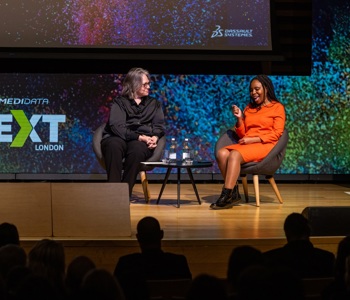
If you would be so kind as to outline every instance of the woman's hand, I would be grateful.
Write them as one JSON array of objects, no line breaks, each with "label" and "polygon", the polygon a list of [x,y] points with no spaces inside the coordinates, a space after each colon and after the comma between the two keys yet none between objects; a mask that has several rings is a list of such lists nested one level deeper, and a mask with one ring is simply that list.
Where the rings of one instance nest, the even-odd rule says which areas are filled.
[{"label": "woman's hand", "polygon": [[235,105],[232,105],[232,111],[233,115],[237,118],[236,127],[240,127],[242,125],[243,121],[243,114],[239,107]]},{"label": "woman's hand", "polygon": [[232,112],[234,116],[238,118],[242,118],[243,116],[243,114],[239,107],[235,105],[232,105]]},{"label": "woman's hand", "polygon": [[158,138],[159,137],[155,136],[150,137],[145,135],[140,135],[138,139],[140,141],[146,143],[149,149],[153,149],[157,147]]},{"label": "woman's hand", "polygon": [[149,137],[147,144],[149,149],[153,149],[157,147],[158,137],[156,136],[151,136],[153,137]]},{"label": "woman's hand", "polygon": [[242,139],[238,140],[238,143],[242,145],[247,144],[259,143],[262,142],[260,138],[258,137],[243,137]]}]

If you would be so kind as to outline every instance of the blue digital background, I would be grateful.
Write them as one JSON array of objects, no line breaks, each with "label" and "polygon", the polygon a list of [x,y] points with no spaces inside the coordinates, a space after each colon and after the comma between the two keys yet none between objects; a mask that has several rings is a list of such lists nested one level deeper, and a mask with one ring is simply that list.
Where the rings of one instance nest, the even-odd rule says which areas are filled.
[{"label": "blue digital background", "polygon": [[[336,1],[331,4],[314,1],[312,64],[312,76],[271,76],[279,99],[285,105],[290,139],[285,159],[278,173],[285,174],[349,174],[350,156],[350,38],[349,4],[344,1]],[[1,114],[7,114],[12,109],[22,109],[29,119],[32,114],[65,114],[68,120],[59,129],[59,143],[64,145],[64,151],[39,152],[34,150],[33,143],[28,139],[23,148],[10,148],[9,143],[0,143],[0,173],[45,173],[78,174],[105,173],[96,160],[91,146],[93,130],[106,120],[110,102],[120,91],[123,74],[7,74],[1,73],[0,98],[48,98],[50,102],[46,105],[8,105],[0,103]],[[214,160],[214,147],[219,136],[235,123],[229,107],[234,103],[243,108],[249,101],[248,85],[252,76],[226,75],[203,75],[153,74],[152,95],[162,102],[166,117],[168,144],[171,137],[176,137],[180,143],[185,137],[189,138],[199,158],[206,160]],[[40,136],[47,136],[47,127],[38,124],[36,130]],[[219,173],[215,164],[210,170],[202,169],[196,171]],[[165,172],[156,168],[153,172]]]}]

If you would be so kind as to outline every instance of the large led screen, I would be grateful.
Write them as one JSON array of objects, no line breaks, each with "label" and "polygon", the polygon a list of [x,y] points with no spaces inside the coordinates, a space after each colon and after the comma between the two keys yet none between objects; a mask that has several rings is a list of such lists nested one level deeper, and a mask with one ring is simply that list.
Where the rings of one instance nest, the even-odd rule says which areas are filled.
[{"label": "large led screen", "polygon": [[[0,173],[55,174],[88,174],[105,173],[98,163],[92,149],[92,138],[94,129],[107,120],[111,101],[120,91],[123,74],[86,75],[73,74],[1,74],[0,99]],[[341,74],[333,74],[332,79],[317,75],[311,77],[272,77],[280,101],[286,106],[287,118],[286,127],[289,131],[290,139],[285,160],[278,173],[287,174],[349,174],[350,153],[349,153],[350,119],[349,99],[337,89],[342,79]],[[235,124],[230,108],[232,104],[236,104],[243,109],[249,100],[248,86],[251,76],[203,75],[174,75],[154,74],[152,78],[152,95],[161,101],[166,119],[166,131],[168,146],[171,138],[175,137],[180,145],[184,138],[189,138],[195,151],[197,160],[214,160],[214,149],[216,141],[223,132]],[[215,163],[212,168],[195,170],[202,173],[220,173]],[[323,87],[323,94],[317,94],[321,83]],[[165,172],[162,168],[153,172]]]},{"label": "large led screen", "polygon": [[242,0],[238,1],[226,0],[180,0],[176,1],[168,0],[138,0],[134,1],[120,0],[97,0],[93,1],[79,0],[60,0],[56,1],[48,0],[29,0],[25,1],[12,0],[0,2],[0,47],[18,47],[39,48],[43,47],[66,48],[78,47],[99,48],[131,48],[154,49],[200,49],[223,50],[271,50],[270,5],[270,0]]}]

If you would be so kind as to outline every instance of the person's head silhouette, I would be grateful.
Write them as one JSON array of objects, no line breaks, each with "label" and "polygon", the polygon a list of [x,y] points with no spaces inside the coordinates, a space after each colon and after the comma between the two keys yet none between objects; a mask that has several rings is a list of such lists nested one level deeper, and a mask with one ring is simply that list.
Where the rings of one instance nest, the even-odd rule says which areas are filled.
[{"label": "person's head silhouette", "polygon": [[157,219],[153,217],[148,216],[141,219],[138,223],[137,228],[137,232],[136,236],[142,250],[143,249],[156,248],[160,248],[161,246],[161,240],[163,239],[164,233],[162,229],[161,231],[160,225]]},{"label": "person's head silhouette", "polygon": [[5,245],[12,244],[19,245],[20,243],[19,238],[19,234],[16,226],[15,225],[10,223],[5,222],[0,224],[0,247],[4,246]]},{"label": "person's head silhouette", "polygon": [[284,225],[284,229],[286,237],[288,242],[296,240],[308,240],[310,236],[311,232],[311,230],[308,221],[302,214],[298,213],[290,213],[292,214],[288,215],[285,221]]}]

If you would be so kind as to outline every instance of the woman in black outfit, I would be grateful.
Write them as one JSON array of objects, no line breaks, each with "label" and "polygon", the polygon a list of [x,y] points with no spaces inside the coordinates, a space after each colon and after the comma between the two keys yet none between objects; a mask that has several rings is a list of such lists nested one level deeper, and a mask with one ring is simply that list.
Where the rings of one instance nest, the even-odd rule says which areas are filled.
[{"label": "woman in black outfit", "polygon": [[150,75],[147,70],[140,68],[134,68],[129,71],[124,80],[121,96],[116,97],[113,101],[108,122],[104,130],[101,146],[106,166],[107,174],[109,182],[125,182],[129,184],[129,189],[130,197],[138,174],[140,166],[140,162],[145,161],[151,157],[159,139],[164,135],[165,126],[164,115],[161,104],[158,100],[149,96],[150,84]]}]

